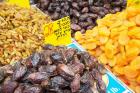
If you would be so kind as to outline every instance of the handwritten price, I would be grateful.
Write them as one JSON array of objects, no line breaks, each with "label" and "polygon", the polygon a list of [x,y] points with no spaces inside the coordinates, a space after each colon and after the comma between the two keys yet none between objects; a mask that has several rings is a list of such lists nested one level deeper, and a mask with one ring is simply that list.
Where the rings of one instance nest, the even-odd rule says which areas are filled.
[{"label": "handwritten price", "polygon": [[47,31],[47,33],[45,33],[46,38],[47,37],[52,34],[53,34],[53,24],[52,23],[50,24],[49,25],[44,27],[44,31]]},{"label": "handwritten price", "polygon": [[44,28],[45,42],[45,43],[49,43],[55,45],[62,45],[60,44],[66,45],[70,43],[71,41],[71,33],[70,22],[70,18],[69,17],[65,17],[61,19],[53,22],[49,24],[45,24]]}]

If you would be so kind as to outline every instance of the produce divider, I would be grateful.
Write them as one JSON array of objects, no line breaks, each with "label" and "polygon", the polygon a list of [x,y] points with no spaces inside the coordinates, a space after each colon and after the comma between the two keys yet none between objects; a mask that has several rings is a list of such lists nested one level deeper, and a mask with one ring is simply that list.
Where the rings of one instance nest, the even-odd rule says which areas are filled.
[{"label": "produce divider", "polygon": [[[132,90],[120,80],[110,71],[109,72],[108,68],[105,76],[103,76],[104,83],[105,81],[107,88],[107,93],[134,93],[134,91]],[[72,44],[69,44],[68,47],[71,48],[75,48],[79,50],[80,51],[87,51],[83,48],[82,47],[82,46],[77,43],[73,38],[72,40]]]}]

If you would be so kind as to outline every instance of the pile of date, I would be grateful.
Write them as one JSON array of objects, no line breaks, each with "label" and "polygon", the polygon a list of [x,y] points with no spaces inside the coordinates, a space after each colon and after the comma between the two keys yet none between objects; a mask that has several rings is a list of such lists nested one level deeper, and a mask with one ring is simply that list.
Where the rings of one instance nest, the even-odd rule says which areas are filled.
[{"label": "pile of date", "polygon": [[64,47],[65,46],[60,46],[44,45],[42,51],[34,53],[25,59],[22,59],[17,62],[12,66],[10,65],[6,65],[2,67],[0,67],[0,93],[106,93],[106,86],[102,78],[106,71],[104,67],[92,56],[91,56],[86,52],[81,52],[76,49]]}]

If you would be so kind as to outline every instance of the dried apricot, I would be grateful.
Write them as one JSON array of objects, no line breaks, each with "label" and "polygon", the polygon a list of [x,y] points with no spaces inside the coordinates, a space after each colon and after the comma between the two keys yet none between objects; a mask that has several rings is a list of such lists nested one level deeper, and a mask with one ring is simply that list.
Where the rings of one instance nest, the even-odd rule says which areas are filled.
[{"label": "dried apricot", "polygon": [[92,33],[90,34],[92,37],[96,37],[98,34],[98,27],[94,27],[92,30]]},{"label": "dried apricot", "polygon": [[123,21],[119,20],[118,20],[114,21],[115,22],[111,25],[110,29],[119,27],[120,26],[123,24]]},{"label": "dried apricot", "polygon": [[85,34],[86,38],[87,37],[91,36],[92,37],[91,35],[93,31],[91,30],[87,30]]},{"label": "dried apricot", "polygon": [[132,27],[136,26],[136,25],[135,21],[131,21],[125,20],[124,22],[124,26],[129,27],[129,28]]},{"label": "dried apricot", "polygon": [[89,54],[94,55],[95,55],[96,58],[96,52],[92,50],[88,50]]},{"label": "dried apricot", "polygon": [[127,17],[129,18],[134,16],[137,15],[137,10],[133,7],[129,7],[125,10],[127,10]]},{"label": "dried apricot", "polygon": [[99,61],[103,64],[107,64],[108,63],[107,56],[106,58],[105,54],[101,54],[98,58]]},{"label": "dried apricot", "polygon": [[100,43],[103,44],[107,43],[108,39],[108,37],[106,36],[100,36],[99,39]]},{"label": "dried apricot", "polygon": [[110,37],[113,38],[119,35],[118,29],[117,28],[113,28],[112,30],[111,28],[111,32]]},{"label": "dried apricot", "polygon": [[139,83],[140,85],[140,75],[139,75],[136,80],[138,84]]},{"label": "dried apricot", "polygon": [[75,33],[75,39],[77,40],[81,40],[83,36],[80,31],[79,31]]},{"label": "dried apricot", "polygon": [[108,63],[111,67],[115,66],[117,61],[116,57],[112,57],[114,58],[108,59]]},{"label": "dried apricot", "polygon": [[86,49],[91,50],[96,48],[97,47],[96,43],[92,42],[94,43],[88,43],[84,46],[86,46]]},{"label": "dried apricot", "polygon": [[140,30],[140,27],[135,27],[129,31],[128,32],[128,36],[130,36],[132,38],[136,38],[140,39],[140,32],[139,34]]},{"label": "dried apricot", "polygon": [[85,42],[85,40],[82,39],[77,42],[80,44],[86,43]]},{"label": "dried apricot", "polygon": [[136,78],[139,72],[138,70],[134,70],[133,68],[129,66],[125,66],[124,69],[124,73],[126,77],[131,78]]},{"label": "dried apricot", "polygon": [[136,86],[135,91],[137,92],[135,93],[140,93],[140,86],[138,86],[140,85]]},{"label": "dried apricot", "polygon": [[110,43],[108,42],[105,46],[105,55],[109,58],[113,58],[114,54],[114,46]]},{"label": "dried apricot", "polygon": [[140,40],[136,39],[131,39],[128,43],[129,46],[135,46],[139,48],[140,48]]},{"label": "dried apricot", "polygon": [[97,56],[99,56],[104,53],[103,52],[99,47],[95,49],[96,55]]},{"label": "dried apricot", "polygon": [[138,70],[139,68],[140,70],[140,56],[137,56],[136,58],[132,60],[130,64],[133,68],[134,69]]},{"label": "dried apricot", "polygon": [[117,28],[120,34],[122,31],[128,31],[128,26],[122,25],[121,26]]},{"label": "dried apricot", "polygon": [[119,74],[120,75],[124,75],[124,68],[121,66],[114,66],[113,71]]},{"label": "dried apricot", "polygon": [[110,34],[110,30],[106,27],[102,27],[98,28],[99,30],[99,35],[104,36],[109,36]]},{"label": "dried apricot", "polygon": [[91,38],[86,40],[87,42],[85,43],[94,43],[92,42],[96,43],[98,41],[94,38]]},{"label": "dried apricot", "polygon": [[118,41],[121,45],[126,45],[128,42],[130,38],[128,37],[127,32],[128,31],[122,31],[119,36]]},{"label": "dried apricot", "polygon": [[138,26],[140,26],[140,13],[138,16],[137,14],[135,21]]},{"label": "dried apricot", "polygon": [[128,19],[130,22],[135,22],[136,18],[135,16]]},{"label": "dried apricot", "polygon": [[129,58],[134,58],[135,57],[140,53],[140,49],[138,47],[126,46],[125,50],[126,48],[126,56]]}]

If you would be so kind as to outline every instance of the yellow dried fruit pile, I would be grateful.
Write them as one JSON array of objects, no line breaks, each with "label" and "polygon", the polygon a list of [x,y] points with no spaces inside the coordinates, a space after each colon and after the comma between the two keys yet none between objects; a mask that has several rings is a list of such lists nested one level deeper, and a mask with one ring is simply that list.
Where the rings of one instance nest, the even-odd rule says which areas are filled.
[{"label": "yellow dried fruit pile", "polygon": [[27,9],[23,8],[13,5],[6,4],[4,3],[0,3],[0,65],[3,64],[7,64],[11,62],[15,62],[20,59],[28,56],[34,51],[40,50],[43,43],[43,34],[42,25],[45,23],[50,22],[50,18],[47,16],[46,16],[36,9],[35,8],[31,9]]},{"label": "yellow dried fruit pile", "polygon": [[133,7],[128,7],[125,11],[116,13],[117,14],[110,14],[106,15],[103,19],[98,19],[97,22],[97,26],[95,27],[91,30],[87,30],[85,34],[81,34],[80,32],[77,32],[75,35],[76,40],[91,54],[97,57],[100,61],[100,62],[104,64],[111,69],[114,74],[116,75],[128,85],[138,93],[140,93],[140,10]]}]

